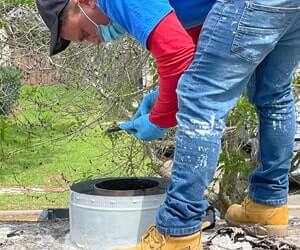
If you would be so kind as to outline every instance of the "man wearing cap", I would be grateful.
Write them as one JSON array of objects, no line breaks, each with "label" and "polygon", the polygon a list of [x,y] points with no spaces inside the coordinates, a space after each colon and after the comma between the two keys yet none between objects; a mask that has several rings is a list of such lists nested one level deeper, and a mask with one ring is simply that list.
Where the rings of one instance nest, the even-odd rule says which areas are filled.
[{"label": "man wearing cap", "polygon": [[[225,119],[251,78],[248,90],[250,101],[256,106],[260,124],[259,129],[259,141],[260,145],[258,167],[249,178],[248,198],[240,205],[231,205],[226,214],[226,220],[233,225],[250,224],[261,224],[271,235],[282,236],[287,234],[288,220],[287,200],[288,192],[288,174],[293,148],[295,129],[295,110],[291,86],[292,75],[300,60],[300,0],[216,0],[192,0],[188,1],[172,0],[168,1],[126,0],[82,0],[56,1],[37,0],[39,11],[45,22],[51,31],[51,54],[57,53],[65,49],[70,41],[88,41],[95,44],[116,39],[125,32],[137,39],[143,46],[149,49],[157,60],[159,79],[159,91],[146,96],[133,120],[122,124],[122,128],[142,140],[153,140],[163,136],[167,128],[177,125],[176,144],[171,182],[167,190],[165,201],[158,210],[155,227],[151,227],[138,245],[127,250],[195,250],[202,249],[200,236],[201,218],[208,204],[204,197],[204,191],[213,177],[219,156],[221,138],[225,127]],[[195,53],[196,34],[190,37],[184,28],[195,28],[206,19]]]},{"label": "man wearing cap", "polygon": [[[156,59],[159,77],[159,88],[145,96],[141,105],[133,120],[121,125],[121,127],[138,138],[147,141],[161,138],[168,128],[176,125],[177,100],[176,91],[178,79],[191,62],[202,25],[215,0],[190,0],[186,2],[178,0],[157,0],[153,1],[143,0],[130,0],[124,1],[114,0],[110,1],[100,0],[37,0],[37,6],[41,16],[51,32],[50,49],[50,56],[54,55],[66,49],[71,41],[79,42],[86,41],[95,44],[116,40],[126,33],[132,36],[151,52]],[[207,206],[202,206],[203,212],[199,213],[199,223],[196,229],[186,231],[179,227],[174,236],[167,231],[161,231],[160,235],[167,234],[174,237],[169,237],[162,250],[175,249],[200,249],[200,218]],[[136,249],[145,249],[146,242],[142,242]],[[158,230],[150,230],[153,237],[157,236]]]}]

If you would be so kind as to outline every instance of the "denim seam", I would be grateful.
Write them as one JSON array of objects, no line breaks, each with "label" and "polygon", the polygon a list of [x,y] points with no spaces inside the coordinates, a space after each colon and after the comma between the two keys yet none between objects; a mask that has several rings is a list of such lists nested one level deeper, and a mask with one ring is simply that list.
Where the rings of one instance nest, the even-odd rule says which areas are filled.
[{"label": "denim seam", "polygon": [[253,191],[249,190],[248,194],[251,201],[255,202],[256,203],[268,205],[272,206],[285,205],[287,204],[287,198],[275,199],[270,199],[266,200],[264,199],[259,199],[255,198],[254,193]]},{"label": "denim seam", "polygon": [[[222,8],[218,14],[218,19],[215,24],[213,28],[213,30],[208,41],[206,45],[203,49],[203,52],[207,52],[207,48],[208,49],[215,34],[216,28],[219,23],[219,22],[221,19],[224,12],[225,6],[225,2],[220,2],[218,3],[222,4]],[[197,68],[202,60],[202,56],[203,58],[204,54],[206,54],[201,52],[201,56],[199,57],[199,61],[195,66],[195,68],[196,66]]]},{"label": "denim seam", "polygon": [[259,4],[254,3],[250,0],[249,2],[248,0],[248,6],[250,9],[263,11],[270,12],[281,13],[283,12],[288,13],[292,13],[300,11],[300,6],[298,7],[294,7],[290,8],[286,7],[281,7],[271,6]]},{"label": "denim seam", "polygon": [[256,192],[256,188],[255,186],[251,186],[251,184],[250,182],[248,193],[249,198],[253,201],[260,204],[273,205],[283,205],[287,204],[287,196],[286,198],[276,199],[263,199],[257,198],[255,194]]},{"label": "denim seam", "polygon": [[169,228],[162,226],[161,226],[157,224],[156,226],[159,232],[172,236],[180,236],[192,234],[200,231],[201,225],[194,226],[186,228]]},{"label": "denim seam", "polygon": [[[217,27],[219,23],[222,18],[224,11],[225,7],[225,3],[226,2],[222,3],[222,8],[220,12],[219,14],[218,12],[218,18],[219,18],[215,25],[213,29],[213,31],[208,42],[207,43],[207,44],[203,51],[206,52],[207,52],[207,50],[210,46],[211,42],[215,35],[216,27]],[[201,61],[201,58],[199,58],[199,61]]]}]

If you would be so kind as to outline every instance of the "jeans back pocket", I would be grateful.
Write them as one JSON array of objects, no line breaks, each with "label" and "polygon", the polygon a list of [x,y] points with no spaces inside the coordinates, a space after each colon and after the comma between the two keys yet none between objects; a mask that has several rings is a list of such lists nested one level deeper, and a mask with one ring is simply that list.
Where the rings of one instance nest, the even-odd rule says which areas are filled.
[{"label": "jeans back pocket", "polygon": [[284,12],[286,13],[291,12],[295,13],[294,12],[300,11],[300,1],[298,0],[249,0],[249,2],[251,5],[253,9],[266,11],[271,12]]},{"label": "jeans back pocket", "polygon": [[[232,44],[231,51],[240,57],[246,60],[254,63],[258,63],[263,60],[266,55],[274,48],[291,23],[295,20],[295,15],[298,11],[298,8],[288,8],[260,5],[256,2],[264,2],[261,0],[246,1],[245,7],[240,19]],[[278,1],[287,1],[285,0],[273,0]]]}]

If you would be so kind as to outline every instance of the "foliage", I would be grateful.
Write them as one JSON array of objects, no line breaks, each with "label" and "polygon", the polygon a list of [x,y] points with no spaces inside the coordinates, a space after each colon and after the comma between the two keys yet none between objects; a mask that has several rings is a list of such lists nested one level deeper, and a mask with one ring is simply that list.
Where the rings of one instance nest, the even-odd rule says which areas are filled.
[{"label": "foliage", "polygon": [[220,156],[218,168],[217,172],[219,177],[218,181],[219,187],[219,192],[217,195],[218,199],[214,200],[216,206],[219,210],[222,216],[226,213],[228,207],[233,203],[239,203],[245,198],[246,194],[246,190],[248,186],[248,178],[252,170],[251,165],[249,159],[245,153],[238,149],[233,146],[232,148],[228,149],[223,145],[223,151]]},{"label": "foliage", "polygon": [[[5,139],[2,148],[0,167],[0,184],[5,185],[27,185],[31,186],[38,185],[67,186],[80,180],[98,176],[143,175],[148,173],[147,159],[143,152],[141,143],[122,132],[111,135],[119,138],[112,141],[105,134],[108,125],[96,124],[89,128],[81,128],[94,119],[95,114],[88,115],[83,111],[92,109],[84,99],[94,95],[95,89],[90,89],[88,96],[82,97],[78,96],[78,89],[67,89],[63,86],[52,85],[50,86],[23,86],[18,103],[19,108],[11,119],[5,120]],[[98,106],[95,99],[94,106]]]},{"label": "foliage", "polygon": [[[47,95],[51,92],[50,88],[45,92],[40,88],[30,88],[30,93],[26,94],[27,99],[23,103],[26,113],[26,117],[18,117],[18,125],[22,123],[22,129],[25,133],[26,142],[22,147],[22,152],[26,152],[26,144],[39,146],[30,146],[28,150],[34,150],[47,143],[55,146],[57,139],[49,139],[49,137],[63,137],[59,142],[67,142],[91,129],[98,128],[102,133],[110,124],[131,118],[135,109],[131,104],[140,100],[144,92],[141,82],[143,65],[147,62],[149,56],[148,52],[140,47],[137,43],[126,37],[118,42],[97,47],[92,47],[86,44],[71,44],[65,52],[52,58],[48,57],[49,39],[49,32],[33,8],[27,7],[22,15],[14,17],[10,16],[6,10],[14,8],[7,3],[0,11],[3,15],[3,23],[8,36],[6,43],[13,55],[12,59],[21,69],[26,81],[33,76],[42,76],[43,83],[48,80],[50,84],[52,78],[44,80],[47,76],[55,74],[59,76],[59,81],[63,87],[56,96],[57,100],[47,101]],[[149,163],[144,157],[138,165],[133,160],[129,160],[129,156],[145,154],[143,144],[135,141],[131,137],[121,133],[123,138],[115,138],[115,143],[111,141],[115,148],[116,167],[128,167],[126,174],[135,174],[139,172],[137,168]],[[123,150],[117,150],[119,145],[128,146],[122,142],[127,139],[135,150],[131,149],[131,154],[125,154]],[[17,157],[21,149],[17,149],[12,152],[6,149],[4,154],[13,157]],[[32,104],[37,110],[27,109]],[[68,101],[62,99],[63,94]],[[64,135],[58,136],[58,132]]]},{"label": "foliage", "polygon": [[[229,152],[228,151],[221,154],[220,158],[220,162],[222,166],[221,170],[223,173],[223,177],[228,178],[226,177],[231,177],[227,179],[234,179],[234,177],[238,174],[236,173],[241,173],[243,176],[248,177],[251,171],[249,165],[248,165],[246,160],[241,154],[239,151],[232,149],[229,154]],[[226,186],[226,191],[229,193],[233,191],[230,187]]]},{"label": "foliage", "polygon": [[299,71],[296,75],[295,73],[295,76],[293,80],[294,85],[298,87],[300,84],[300,73]]},{"label": "foliage", "polygon": [[6,6],[16,7],[19,6],[34,6],[35,2],[34,0],[5,0],[5,3],[1,3],[1,5]]},{"label": "foliage", "polygon": [[0,115],[7,115],[10,111],[18,96],[20,87],[21,87],[21,79],[19,71],[16,68],[8,66],[4,66],[0,67]]},{"label": "foliage", "polygon": [[257,127],[257,115],[255,109],[255,107],[251,104],[249,102],[246,96],[244,95],[243,95],[238,102],[236,106],[233,110],[233,111],[229,113],[227,120],[227,124],[229,127],[234,126],[236,126],[238,130],[239,129],[245,129],[249,130],[253,133],[255,128]]},{"label": "foliage", "polygon": [[[81,131],[84,121],[92,120],[97,115],[92,113],[92,108],[97,108],[98,100],[94,100],[94,107],[91,107],[86,99],[94,95],[95,89],[89,88],[89,94],[82,96],[78,95],[80,89],[56,85],[41,86],[33,85],[25,85],[21,89],[18,101],[18,109],[14,109],[14,115],[4,120],[5,131],[4,136],[5,140],[1,140],[0,181],[0,186],[47,187],[57,186],[67,189],[71,184],[85,179],[108,176],[139,176],[150,175],[151,171],[148,164],[149,160],[143,152],[143,144],[122,132],[111,134],[107,134],[106,130],[110,124],[96,124]],[[1,195],[0,209],[33,208],[39,208],[55,206],[66,206],[68,196],[64,194],[55,194]],[[91,115],[85,112],[90,109]]]}]

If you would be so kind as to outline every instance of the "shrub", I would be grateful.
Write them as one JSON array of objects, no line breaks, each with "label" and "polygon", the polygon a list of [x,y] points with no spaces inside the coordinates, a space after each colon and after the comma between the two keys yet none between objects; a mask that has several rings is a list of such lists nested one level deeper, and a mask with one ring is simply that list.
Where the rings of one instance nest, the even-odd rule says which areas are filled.
[{"label": "shrub", "polygon": [[0,115],[6,115],[10,112],[12,107],[16,100],[19,94],[19,90],[21,86],[21,77],[20,73],[15,67],[7,66],[4,66],[0,67]]}]

